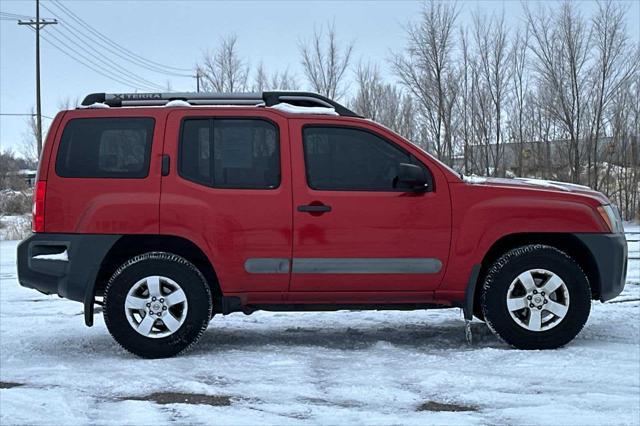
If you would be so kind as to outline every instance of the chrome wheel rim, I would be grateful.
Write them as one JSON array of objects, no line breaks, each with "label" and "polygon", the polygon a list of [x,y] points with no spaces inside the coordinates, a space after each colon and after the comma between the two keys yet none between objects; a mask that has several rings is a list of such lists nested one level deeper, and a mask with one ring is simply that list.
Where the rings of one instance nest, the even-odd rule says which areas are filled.
[{"label": "chrome wheel rim", "polygon": [[135,283],[129,291],[126,297],[124,306],[125,314],[130,324],[136,332],[146,337],[153,338],[159,338],[166,337],[176,332],[186,320],[188,305],[186,296],[179,284],[169,278],[162,276],[148,276]]},{"label": "chrome wheel rim", "polygon": [[564,282],[556,273],[543,269],[533,269],[523,272],[514,279],[508,289],[506,301],[508,310],[512,319],[521,327],[530,331],[539,332],[548,330],[558,325],[565,317],[568,311],[570,301],[568,288]]}]

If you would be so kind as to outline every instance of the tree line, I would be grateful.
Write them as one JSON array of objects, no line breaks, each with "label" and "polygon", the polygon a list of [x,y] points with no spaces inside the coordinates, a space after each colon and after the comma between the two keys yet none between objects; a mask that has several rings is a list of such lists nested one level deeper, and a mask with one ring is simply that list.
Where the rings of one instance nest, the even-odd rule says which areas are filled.
[{"label": "tree line", "polygon": [[[599,2],[592,16],[585,16],[577,2],[523,4],[522,17],[507,23],[504,14],[473,12],[471,22],[462,22],[460,3],[428,0],[417,17],[405,27],[406,42],[402,48],[376,60],[354,59],[357,52],[354,41],[341,40],[333,23],[316,28],[310,36],[298,42],[300,76],[288,66],[271,71],[261,62],[252,64],[242,55],[237,35],[222,37],[215,47],[203,55],[197,66],[204,91],[229,92],[276,90],[311,90],[342,102],[358,113],[385,125],[463,174],[508,177],[518,176],[573,182],[601,191],[617,204],[626,219],[638,218],[640,211],[640,47],[626,27],[628,7],[612,0]],[[36,158],[31,137],[27,137],[22,154],[28,158]],[[27,124],[32,137],[34,124],[32,118]],[[68,99],[60,107],[70,106]]]},{"label": "tree line", "polygon": [[[223,38],[215,50],[205,54],[198,66],[205,90],[229,92],[233,91],[289,89],[309,89],[345,103],[357,112],[389,127],[430,152],[443,162],[465,173],[492,176],[525,176],[583,184],[603,192],[619,205],[627,219],[633,218],[640,209],[640,155],[638,138],[640,134],[640,49],[626,27],[627,9],[624,4],[613,1],[598,2],[594,16],[584,16],[577,3],[569,1],[552,5],[524,4],[520,24],[509,25],[503,14],[475,12],[470,25],[461,25],[459,3],[432,0],[425,3],[418,18],[406,26],[406,43],[402,50],[388,55],[382,62],[354,60],[354,41],[340,41],[334,23],[316,29],[310,38],[298,43],[302,78],[287,68],[270,73],[261,62],[252,68],[242,56],[235,34]],[[380,70],[385,64],[392,72],[392,78],[385,78]]]}]

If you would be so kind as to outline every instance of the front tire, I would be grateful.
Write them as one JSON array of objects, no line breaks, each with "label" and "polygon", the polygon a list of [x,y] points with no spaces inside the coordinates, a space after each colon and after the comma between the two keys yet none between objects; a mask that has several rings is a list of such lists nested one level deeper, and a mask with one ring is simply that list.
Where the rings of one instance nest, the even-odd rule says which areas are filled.
[{"label": "front tire", "polygon": [[581,268],[569,255],[553,247],[542,245],[528,245],[511,250],[498,259],[490,268],[483,286],[481,298],[481,307],[487,324],[494,333],[508,344],[520,349],[552,349],[560,347],[574,339],[583,327],[589,316],[591,304],[591,293],[588,280]]},{"label": "front tire", "polygon": [[193,346],[205,331],[212,314],[212,299],[209,287],[204,277],[195,266],[180,256],[162,252],[150,252],[135,257],[123,264],[114,274],[105,288],[104,301],[104,315],[106,326],[113,337],[123,348],[136,355],[146,358],[161,358],[174,356]]}]

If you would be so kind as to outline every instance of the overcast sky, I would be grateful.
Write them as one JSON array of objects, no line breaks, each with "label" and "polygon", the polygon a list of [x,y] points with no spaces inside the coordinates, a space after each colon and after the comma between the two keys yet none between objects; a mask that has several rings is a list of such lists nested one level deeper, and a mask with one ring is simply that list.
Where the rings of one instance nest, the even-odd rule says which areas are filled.
[{"label": "overcast sky", "polygon": [[[334,20],[340,40],[355,42],[354,59],[378,61],[390,80],[386,61],[390,51],[402,50],[405,40],[404,25],[416,19],[421,7],[421,1],[319,1],[313,2],[291,1],[244,1],[222,2],[188,1],[62,1],[63,5],[111,40],[142,57],[170,67],[185,69],[177,74],[189,74],[206,49],[215,47],[220,37],[232,33],[237,33],[240,51],[250,64],[255,65],[262,61],[268,71],[289,69],[298,75],[298,82],[305,82],[300,70],[298,43],[311,35],[315,26]],[[60,40],[87,57],[81,61],[99,63],[106,51],[80,31],[81,26],[50,1],[42,0],[41,18],[59,18],[58,28],[47,27],[42,34],[68,53],[71,58],[44,41],[41,46],[43,114],[50,117],[55,115],[61,100],[81,98],[92,92],[115,92],[136,91],[132,85],[112,80],[73,60],[80,56],[62,45]],[[13,21],[0,20],[0,112],[4,114],[28,113],[35,104],[35,37],[33,32]],[[490,1],[461,1],[459,23],[470,25],[472,12],[479,10],[487,14],[504,12],[510,27],[521,26],[522,6],[519,1],[494,0]],[[127,70],[144,79],[165,86],[169,83],[176,91],[195,91],[195,79],[153,72],[120,59],[112,65]],[[11,148],[18,152],[26,130],[26,117],[4,116],[0,117],[0,150]],[[0,0],[0,12],[34,16],[35,0]],[[639,39],[640,1],[624,1],[629,6],[628,27],[633,38]],[[82,44],[72,33],[94,46],[96,58],[79,49],[74,43]],[[580,9],[589,17],[597,7],[596,1],[580,1]],[[99,69],[109,74],[114,74],[104,65]],[[65,33],[73,42],[62,37]],[[51,120],[44,118],[46,126]]]}]

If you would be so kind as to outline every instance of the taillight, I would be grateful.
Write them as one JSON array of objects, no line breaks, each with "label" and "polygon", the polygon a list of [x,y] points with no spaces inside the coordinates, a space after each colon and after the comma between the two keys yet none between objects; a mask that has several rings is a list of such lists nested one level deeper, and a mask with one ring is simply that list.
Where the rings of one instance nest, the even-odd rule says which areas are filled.
[{"label": "taillight", "polygon": [[46,181],[39,181],[36,183],[33,200],[32,221],[32,231],[36,233],[40,232],[44,232],[45,216],[45,207]]}]

